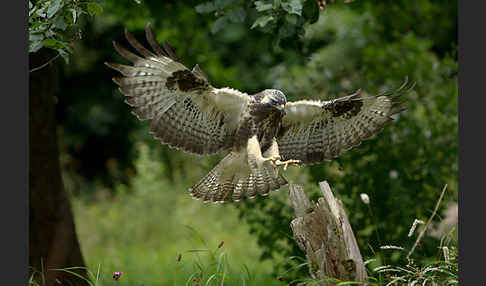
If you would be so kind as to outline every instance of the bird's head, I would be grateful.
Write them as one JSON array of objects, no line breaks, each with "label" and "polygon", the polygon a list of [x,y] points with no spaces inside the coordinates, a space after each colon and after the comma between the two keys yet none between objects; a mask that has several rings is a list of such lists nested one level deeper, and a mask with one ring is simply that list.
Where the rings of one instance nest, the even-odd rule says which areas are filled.
[{"label": "bird's head", "polygon": [[264,96],[261,102],[261,103],[269,105],[281,111],[282,112],[284,112],[287,101],[285,96],[281,91],[274,89],[267,89],[262,92]]}]

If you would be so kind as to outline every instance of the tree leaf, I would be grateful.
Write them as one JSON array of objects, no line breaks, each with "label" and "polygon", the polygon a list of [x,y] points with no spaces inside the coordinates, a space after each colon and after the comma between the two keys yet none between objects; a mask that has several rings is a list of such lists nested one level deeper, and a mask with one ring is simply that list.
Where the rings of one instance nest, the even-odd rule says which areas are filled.
[{"label": "tree leaf", "polygon": [[53,22],[55,28],[59,29],[64,31],[68,26],[68,25],[64,20],[64,18],[61,14],[60,16],[56,17]]},{"label": "tree leaf", "polygon": [[237,23],[243,23],[246,17],[246,13],[243,7],[236,7],[238,8],[234,8],[228,11],[227,16],[232,22]]},{"label": "tree leaf", "polygon": [[57,40],[50,38],[46,38],[48,39],[44,39],[43,42],[44,46],[55,49],[58,48],[62,48],[62,47]]},{"label": "tree leaf", "polygon": [[197,12],[202,14],[206,13],[210,13],[219,10],[221,10],[232,4],[235,0],[216,0],[214,1],[210,1],[200,4],[195,7],[196,11]]},{"label": "tree leaf", "polygon": [[67,51],[65,52],[70,52],[70,48],[67,42],[65,42],[61,40],[51,38],[47,38],[43,40],[44,47],[45,46],[49,48],[54,49],[58,51],[61,50],[61,49]]},{"label": "tree leaf", "polygon": [[272,9],[273,7],[273,5],[269,3],[266,3],[262,1],[255,1],[256,10],[260,12]]},{"label": "tree leaf", "polygon": [[316,23],[319,18],[319,6],[317,2],[318,1],[315,1],[307,0],[304,5],[303,7],[302,16],[311,24]]},{"label": "tree leaf", "polygon": [[287,38],[292,36],[296,34],[296,26],[288,23],[286,23],[280,27],[278,31],[278,36],[281,38]]},{"label": "tree leaf", "polygon": [[48,26],[45,22],[40,21],[36,21],[32,26],[29,30],[35,33],[43,32],[47,30]]},{"label": "tree leaf", "polygon": [[32,15],[36,12],[37,8],[36,6],[31,7],[33,8],[29,8],[29,21],[30,23],[32,19]]},{"label": "tree leaf", "polygon": [[251,27],[251,29],[252,29],[259,26],[260,27],[265,27],[269,22],[274,20],[275,19],[274,16],[270,15],[263,15],[265,16],[261,16],[255,20],[255,21]]},{"label": "tree leaf", "polygon": [[223,9],[230,5],[234,2],[236,1],[234,0],[214,0],[214,3],[218,10],[219,9]]},{"label": "tree leaf", "polygon": [[52,25],[50,25],[48,30],[44,32],[45,37],[48,38],[55,37],[57,33],[56,28]]},{"label": "tree leaf", "polygon": [[217,8],[213,2],[212,1],[208,1],[210,2],[207,2],[200,4],[196,6],[195,7],[196,12],[201,14],[210,13],[217,10]]},{"label": "tree leaf", "polygon": [[77,19],[77,13],[76,9],[71,9],[72,12],[72,16],[73,20],[72,24],[75,24]]},{"label": "tree leaf", "polygon": [[299,19],[297,15],[292,14],[289,14],[285,15],[285,18],[286,22],[287,22],[292,25],[296,25],[298,21],[298,19]]},{"label": "tree leaf", "polygon": [[44,39],[44,35],[41,33],[30,33],[29,36],[29,41],[42,41]]},{"label": "tree leaf", "polygon": [[43,47],[43,43],[42,40],[38,40],[30,41],[29,39],[29,53],[37,52],[39,49]]},{"label": "tree leaf", "polygon": [[214,34],[221,30],[228,22],[228,18],[227,16],[223,16],[219,18],[213,23],[213,24],[211,28],[211,33]]},{"label": "tree leaf", "polygon": [[87,10],[89,14],[89,15],[94,16],[94,15],[103,13],[103,7],[98,4],[94,2],[90,2],[88,3],[87,4]]},{"label": "tree leaf", "polygon": [[54,2],[48,7],[47,12],[47,18],[51,18],[62,6],[62,0],[54,0]]},{"label": "tree leaf", "polygon": [[41,17],[46,17],[46,13],[44,7],[42,7],[40,8],[35,11],[35,14]]},{"label": "tree leaf", "polygon": [[299,16],[301,16],[303,7],[301,2],[299,1],[301,0],[290,0],[289,2],[285,2],[281,3],[282,8],[287,12],[290,14],[295,14]]},{"label": "tree leaf", "polygon": [[59,53],[66,63],[67,64],[69,64],[69,54],[66,50],[62,49],[59,49],[58,51]]}]

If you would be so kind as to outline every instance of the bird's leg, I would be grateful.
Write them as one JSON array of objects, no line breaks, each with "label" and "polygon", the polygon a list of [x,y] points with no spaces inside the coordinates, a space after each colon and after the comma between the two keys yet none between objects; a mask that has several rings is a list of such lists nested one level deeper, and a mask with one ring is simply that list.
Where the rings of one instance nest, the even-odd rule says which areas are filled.
[{"label": "bird's leg", "polygon": [[281,158],[280,155],[274,155],[270,157],[263,157],[263,161],[265,162],[269,161],[273,164],[276,165],[277,162],[280,161]]},{"label": "bird's leg", "polygon": [[268,161],[267,158],[262,157],[262,151],[261,153],[260,145],[256,136],[256,135],[250,138],[247,143],[248,164],[249,164],[251,169],[253,170],[262,168],[263,164],[264,163]]},{"label": "bird's leg", "polygon": [[264,157],[264,162],[270,161],[272,164],[273,165],[276,167],[276,163],[281,160],[281,156],[279,155],[279,151],[277,142],[275,138],[273,138],[272,143],[269,148],[265,151],[263,155]]},{"label": "bird's leg", "polygon": [[299,160],[293,160],[281,161],[281,157],[279,153],[279,150],[277,142],[275,138],[274,138],[271,145],[267,151],[265,151],[264,156],[266,155],[269,158],[265,158],[266,161],[271,161],[272,165],[276,166],[274,167],[284,166],[284,171],[286,171],[288,167],[288,166],[293,165],[299,166],[303,163]]},{"label": "bird's leg", "polygon": [[270,161],[275,167],[284,166],[284,171],[286,171],[288,167],[288,166],[293,165],[299,166],[303,163],[299,160],[291,160],[281,161],[281,157],[279,153],[279,149],[278,146],[277,141],[274,137],[271,146],[266,150],[264,154],[267,158],[264,158],[265,161]]},{"label": "bird's leg", "polygon": [[272,142],[272,144],[269,149],[266,150],[262,156],[262,154],[260,145],[256,136],[252,136],[248,141],[247,146],[248,161],[249,165],[253,166],[253,168],[262,168],[265,163],[270,164],[274,167],[276,167],[276,162],[281,159],[278,153],[278,147],[276,141]]},{"label": "bird's leg", "polygon": [[302,161],[298,160],[291,160],[281,161],[279,160],[275,162],[276,167],[277,166],[284,166],[284,171],[286,171],[288,167],[289,166],[291,165],[298,166],[302,165]]},{"label": "bird's leg", "polygon": [[303,163],[299,160],[291,160],[281,161],[281,157],[279,154],[278,145],[276,139],[274,138],[270,147],[262,155],[259,143],[255,135],[248,140],[247,149],[249,164],[255,166],[253,167],[261,168],[265,162],[269,162],[275,167],[284,166],[284,170],[285,172],[290,165],[300,166]]}]

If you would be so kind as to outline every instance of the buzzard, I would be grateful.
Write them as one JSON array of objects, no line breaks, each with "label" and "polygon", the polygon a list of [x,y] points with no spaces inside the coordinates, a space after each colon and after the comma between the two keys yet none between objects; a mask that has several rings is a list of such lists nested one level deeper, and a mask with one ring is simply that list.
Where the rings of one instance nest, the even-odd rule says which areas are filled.
[{"label": "buzzard", "polygon": [[121,56],[133,63],[133,66],[111,63],[104,63],[109,67],[120,72],[124,76],[112,78],[126,98],[125,102],[134,108],[131,112],[141,120],[150,120],[150,133],[162,143],[184,151],[201,155],[222,152],[229,152],[212,170],[189,190],[193,197],[208,202],[238,201],[245,196],[252,198],[257,194],[266,195],[288,183],[280,171],[282,165],[285,171],[289,165],[313,164],[329,160],[381,131],[395,113],[399,112],[399,102],[394,101],[405,89],[408,80],[396,91],[370,97],[358,97],[359,92],[329,101],[307,100],[288,102],[283,92],[275,89],[267,89],[255,94],[248,94],[228,87],[220,88],[213,87],[197,64],[191,71],[183,65],[166,41],[162,41],[162,47],[158,45],[149,24],[145,29],[147,41],[154,51],[149,50],[139,43],[132,34],[125,30],[125,36],[130,44],[142,57],[131,52],[114,42],[114,47]]}]

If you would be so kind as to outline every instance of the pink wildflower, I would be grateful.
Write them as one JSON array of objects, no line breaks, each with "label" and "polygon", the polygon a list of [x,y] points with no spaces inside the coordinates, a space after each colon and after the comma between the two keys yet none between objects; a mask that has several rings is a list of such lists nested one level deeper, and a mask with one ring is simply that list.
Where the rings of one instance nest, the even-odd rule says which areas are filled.
[{"label": "pink wildflower", "polygon": [[119,271],[113,273],[113,278],[114,280],[118,280],[121,276],[123,273],[124,272],[117,272]]}]

